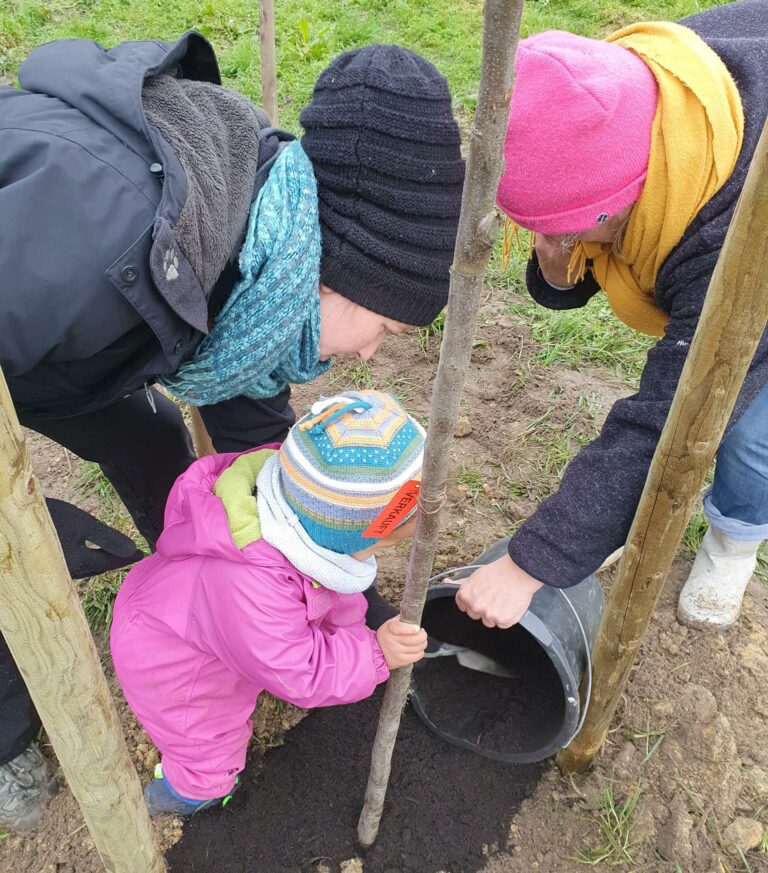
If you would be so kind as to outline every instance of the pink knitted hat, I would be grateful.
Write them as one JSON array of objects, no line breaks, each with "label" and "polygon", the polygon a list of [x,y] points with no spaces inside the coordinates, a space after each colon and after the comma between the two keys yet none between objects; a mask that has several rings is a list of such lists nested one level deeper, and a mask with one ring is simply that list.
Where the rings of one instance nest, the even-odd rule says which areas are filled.
[{"label": "pink knitted hat", "polygon": [[505,169],[497,193],[498,206],[521,227],[549,235],[585,231],[622,210],[638,198],[645,180],[649,156],[651,128],[657,105],[657,86],[653,74],[641,59],[621,46],[559,31],[546,31],[521,41],[517,50],[516,77],[504,149]]}]

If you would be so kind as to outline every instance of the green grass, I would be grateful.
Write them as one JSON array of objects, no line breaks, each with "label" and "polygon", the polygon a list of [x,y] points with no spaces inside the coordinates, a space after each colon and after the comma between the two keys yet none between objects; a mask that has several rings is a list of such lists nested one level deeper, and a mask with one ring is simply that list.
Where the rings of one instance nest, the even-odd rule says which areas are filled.
[{"label": "green grass", "polygon": [[398,377],[392,378],[376,373],[375,369],[366,361],[339,363],[331,370],[330,382],[335,390],[342,391],[353,389],[360,390],[378,390],[388,392],[397,398],[400,403],[407,404],[422,386],[418,382],[405,377]]},{"label": "green grass", "polygon": [[596,430],[589,415],[586,429],[592,432],[586,433],[580,429],[585,423],[578,421],[584,410],[578,409],[571,412],[564,422],[553,423],[551,419],[557,409],[554,405],[530,422],[522,432],[516,435],[514,441],[504,449],[501,461],[501,477],[500,484],[514,496],[522,496],[532,500],[541,500],[548,496],[562,477],[568,464],[581,448],[593,438]]},{"label": "green grass", "polygon": [[[460,112],[474,109],[480,64],[481,4],[464,0],[455,3],[444,0],[423,0],[417,5],[407,0],[339,0],[331,4],[301,0],[278,0],[276,7],[277,74],[282,125],[297,131],[299,110],[307,103],[318,75],[336,54],[371,42],[397,42],[417,49],[430,58],[451,79],[456,110]],[[191,27],[200,31],[215,45],[225,83],[257,101],[260,97],[258,27],[258,4],[236,0],[170,0],[162,4],[141,0],[6,0],[0,13],[0,74],[14,75],[20,61],[35,44],[61,37],[88,37],[108,46],[127,39],[162,38],[170,41]]]},{"label": "green grass", "polygon": [[626,734],[626,739],[634,741],[641,740],[645,740],[645,754],[640,766],[642,766],[650,760],[662,744],[666,736],[666,732],[654,729],[648,723],[645,729],[640,730],[634,729],[630,729]]},{"label": "green grass", "polygon": [[80,591],[81,604],[89,625],[94,635],[100,638],[106,638],[111,627],[114,601],[127,571],[116,571],[98,576],[88,580],[81,584]]},{"label": "green grass", "polygon": [[[84,496],[96,495],[99,507],[92,513],[100,520],[130,537],[145,552],[149,551],[145,541],[138,533],[131,519],[119,498],[97,464],[87,461],[82,465],[78,482],[79,489]],[[128,570],[124,569],[103,574],[77,582],[83,610],[94,635],[100,639],[106,639],[111,625],[114,600]]]},{"label": "green grass", "polygon": [[457,484],[470,500],[474,501],[485,492],[485,477],[474,465],[469,466],[462,460],[461,469],[456,479]]},{"label": "green grass", "polygon": [[[297,131],[299,112],[309,99],[316,77],[337,53],[375,41],[400,43],[425,55],[448,77],[458,115],[467,121],[475,107],[480,68],[482,2],[477,0],[374,0],[338,0],[334,4],[314,0],[276,0],[277,74],[282,125]],[[127,39],[173,39],[189,28],[197,29],[210,39],[217,51],[225,83],[258,101],[260,97],[258,28],[258,3],[241,0],[167,0],[162,4],[149,0],[5,0],[0,11],[0,75],[13,76],[26,53],[37,44],[57,38],[88,37],[108,46]],[[690,0],[530,0],[525,6],[522,35],[549,28],[567,29],[587,35],[600,36],[631,21],[654,18],[674,19],[715,4]]]},{"label": "green grass", "polygon": [[648,350],[656,341],[633,331],[619,322],[603,298],[595,298],[585,308],[561,312],[555,312],[527,303],[509,303],[509,309],[528,324],[532,337],[538,346],[537,360],[544,365],[556,364],[578,369],[584,363],[598,364],[632,387],[638,383]]},{"label": "green grass", "polygon": [[425,355],[431,346],[432,341],[435,337],[439,337],[441,342],[444,329],[447,310],[443,310],[435,319],[432,323],[425,327],[418,329],[417,336],[418,346]]},{"label": "green grass", "polygon": [[513,250],[506,268],[502,267],[498,245],[489,266],[488,277],[491,284],[500,289],[503,297],[507,299],[509,312],[521,319],[529,328],[531,337],[538,347],[535,360],[545,366],[556,365],[579,369],[586,363],[600,366],[631,387],[637,387],[648,351],[658,340],[634,331],[618,320],[611,310],[604,295],[599,293],[584,307],[572,310],[554,311],[535,304],[525,289],[524,277],[527,254]]},{"label": "green grass", "polygon": [[335,389],[342,391],[351,387],[357,390],[370,390],[377,387],[372,367],[366,360],[346,364],[342,363],[335,366],[331,371],[330,382]]},{"label": "green grass", "polygon": [[629,864],[635,864],[634,854],[640,843],[633,836],[634,816],[640,794],[639,785],[621,804],[615,800],[611,784],[606,784],[603,789],[597,812],[593,817],[599,828],[602,843],[596,848],[580,851],[574,859],[580,863],[590,866]]}]

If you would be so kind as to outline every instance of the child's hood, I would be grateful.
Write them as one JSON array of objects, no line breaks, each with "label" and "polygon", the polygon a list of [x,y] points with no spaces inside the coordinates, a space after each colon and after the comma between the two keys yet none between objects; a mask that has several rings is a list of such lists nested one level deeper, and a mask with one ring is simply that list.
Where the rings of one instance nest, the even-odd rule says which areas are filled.
[{"label": "child's hood", "polygon": [[166,505],[164,530],[157,543],[157,551],[166,557],[176,559],[192,556],[214,556],[240,561],[249,560],[242,552],[243,547],[261,538],[256,502],[253,492],[258,473],[263,465],[280,445],[271,444],[245,453],[229,453],[206,456],[194,463],[174,484]]}]

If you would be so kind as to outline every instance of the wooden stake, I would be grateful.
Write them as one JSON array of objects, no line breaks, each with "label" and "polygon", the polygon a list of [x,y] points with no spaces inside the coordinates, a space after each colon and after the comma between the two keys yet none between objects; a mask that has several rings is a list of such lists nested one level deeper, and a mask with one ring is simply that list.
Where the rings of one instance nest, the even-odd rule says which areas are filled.
[{"label": "wooden stake", "polygon": [[77,800],[106,870],[112,873],[161,873],[166,867],[154,839],[137,774],[128,753],[112,698],[85,618],[65,564],[61,548],[28,458],[26,447],[4,377],[0,374],[0,627],[51,740],[68,783]]},{"label": "wooden stake", "polygon": [[198,458],[208,455],[215,454],[215,450],[201,415],[198,408],[190,405],[189,408],[191,427],[191,433],[196,454]]},{"label": "wooden stake", "polygon": [[260,30],[260,60],[263,108],[270,117],[273,127],[279,127],[279,120],[277,102],[276,63],[276,46],[274,0],[259,0]]},{"label": "wooden stake", "polygon": [[[404,621],[419,625],[435,553],[440,511],[446,499],[446,485],[450,452],[459,409],[459,402],[469,364],[486,267],[500,226],[493,204],[502,166],[502,148],[506,128],[523,0],[486,0],[481,78],[478,105],[472,129],[454,261],[451,274],[448,312],[433,392],[425,452],[417,527],[410,555],[401,610]],[[387,686],[373,748],[369,779],[358,827],[358,841],[364,849],[370,847],[376,840],[390,773],[391,757],[410,683],[411,667],[394,670]]]},{"label": "wooden stake", "polygon": [[557,758],[563,773],[581,772],[590,764],[603,742],[669,570],[705,476],[713,460],[768,316],[768,124],[759,142],[711,281],[703,310],[645,486],[604,615],[593,657],[594,673],[591,704],[581,733]]}]

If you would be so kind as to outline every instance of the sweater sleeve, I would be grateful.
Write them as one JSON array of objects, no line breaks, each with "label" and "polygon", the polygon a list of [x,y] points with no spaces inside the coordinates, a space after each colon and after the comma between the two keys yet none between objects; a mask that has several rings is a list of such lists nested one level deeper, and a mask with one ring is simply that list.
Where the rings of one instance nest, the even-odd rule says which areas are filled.
[{"label": "sweater sleeve", "polygon": [[285,571],[230,563],[213,559],[207,563],[194,612],[195,634],[204,646],[236,673],[282,700],[307,708],[351,703],[368,697],[389,674],[374,632],[365,627],[363,607],[359,611],[359,619],[340,626],[331,620],[309,621],[302,583]]},{"label": "sweater sleeve", "polygon": [[[696,328],[718,252],[710,250],[683,262],[680,267],[659,275],[671,317],[665,335],[649,353],[637,394],[616,403],[611,410],[598,438],[582,450],[569,465],[557,492],[542,503],[510,540],[509,553],[513,560],[529,574],[553,587],[568,587],[576,584],[595,570],[606,557],[625,542],[670,405]],[[766,340],[764,335],[731,420],[735,421],[767,379]]]}]

